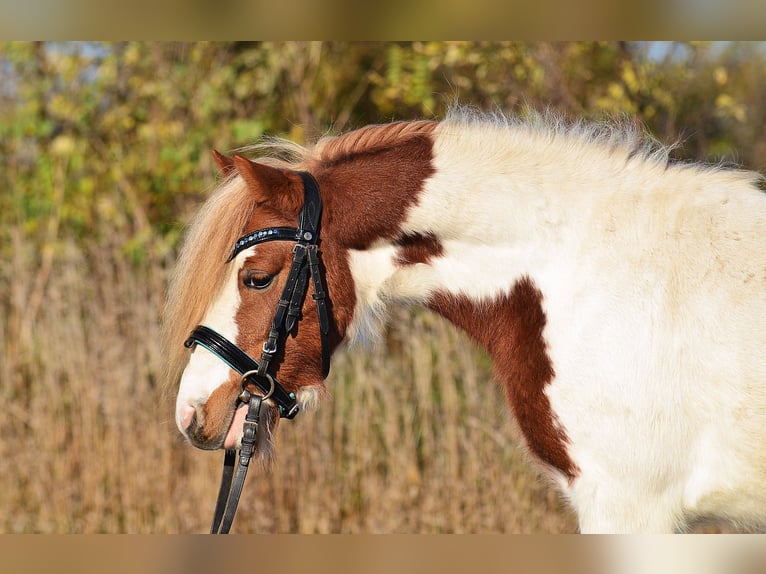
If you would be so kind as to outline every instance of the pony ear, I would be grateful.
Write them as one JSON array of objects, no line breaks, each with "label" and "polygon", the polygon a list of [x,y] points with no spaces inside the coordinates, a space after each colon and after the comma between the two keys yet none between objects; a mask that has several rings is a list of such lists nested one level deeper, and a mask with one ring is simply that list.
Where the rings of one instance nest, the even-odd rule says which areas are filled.
[{"label": "pony ear", "polygon": [[218,150],[212,149],[212,155],[221,173],[221,175],[226,176],[230,175],[235,168],[233,160],[217,151]]},{"label": "pony ear", "polygon": [[234,155],[233,160],[234,167],[243,179],[254,196],[256,203],[272,206],[282,213],[297,214],[300,210],[303,203],[303,195],[301,191],[301,181],[299,176],[288,171],[251,161],[241,155]]}]

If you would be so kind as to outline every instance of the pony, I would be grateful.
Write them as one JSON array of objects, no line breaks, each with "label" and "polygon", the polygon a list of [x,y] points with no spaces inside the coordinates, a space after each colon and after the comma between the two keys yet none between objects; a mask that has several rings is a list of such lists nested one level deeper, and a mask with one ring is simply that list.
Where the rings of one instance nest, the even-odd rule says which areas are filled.
[{"label": "pony", "polygon": [[[542,113],[524,118],[454,109],[441,121],[413,121],[367,126],[339,136],[326,136],[309,146],[273,141],[252,148],[261,158],[214,155],[224,177],[190,225],[169,290],[164,338],[170,380],[179,381],[175,422],[192,445],[205,449],[235,448],[240,445],[245,409],[238,401],[241,377],[205,347],[188,352],[181,344],[197,323],[215,330],[255,357],[267,335],[292,259],[293,244],[279,240],[248,247],[227,262],[237,237],[270,226],[294,226],[304,200],[301,170],[314,176],[323,202],[319,248],[329,311],[329,354],[343,341],[376,342],[393,305],[420,305],[448,319],[488,352],[531,457],[575,510],[581,533],[682,532],[699,517],[715,517],[752,531],[766,526],[766,208],[761,174],[729,167],[672,161],[669,149],[632,124],[569,122]],[[319,318],[308,295],[297,323],[286,336],[270,367],[302,409],[314,407],[325,393]],[[279,414],[270,400],[265,399],[256,451],[269,458]]]}]

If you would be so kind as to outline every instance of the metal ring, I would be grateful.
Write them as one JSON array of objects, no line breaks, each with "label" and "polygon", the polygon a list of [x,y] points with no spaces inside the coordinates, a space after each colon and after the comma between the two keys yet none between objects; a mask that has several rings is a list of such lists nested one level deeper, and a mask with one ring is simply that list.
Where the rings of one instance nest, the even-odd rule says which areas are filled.
[{"label": "metal ring", "polygon": [[275,381],[271,375],[267,373],[265,376],[269,381],[270,383],[270,387],[268,392],[264,395],[263,394],[262,400],[265,400],[272,396],[275,390]]},{"label": "metal ring", "polygon": [[[265,400],[271,397],[275,390],[275,381],[271,375],[267,373],[263,376],[270,382],[270,387],[267,393],[261,397],[261,400]],[[243,374],[240,380],[240,385],[244,391],[247,383],[246,379],[252,375],[257,375],[258,371],[254,369],[246,372]]]}]

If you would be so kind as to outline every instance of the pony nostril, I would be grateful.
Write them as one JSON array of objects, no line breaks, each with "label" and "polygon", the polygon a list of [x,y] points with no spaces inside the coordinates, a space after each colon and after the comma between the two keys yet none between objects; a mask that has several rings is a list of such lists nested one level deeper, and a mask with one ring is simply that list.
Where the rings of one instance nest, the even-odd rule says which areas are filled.
[{"label": "pony nostril", "polygon": [[188,405],[181,408],[180,419],[181,425],[184,430],[188,429],[192,422],[196,413],[195,407]]}]

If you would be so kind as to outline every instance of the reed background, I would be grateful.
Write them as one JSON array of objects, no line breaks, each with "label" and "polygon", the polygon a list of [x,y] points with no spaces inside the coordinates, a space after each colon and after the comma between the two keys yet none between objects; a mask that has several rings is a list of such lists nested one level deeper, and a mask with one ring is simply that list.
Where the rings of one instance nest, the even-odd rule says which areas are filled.
[{"label": "reed background", "polygon": [[[166,287],[184,225],[216,178],[208,150],[242,146],[265,134],[281,134],[302,142],[328,129],[338,131],[375,121],[439,116],[455,96],[464,104],[523,112],[523,106],[551,107],[567,115],[594,117],[624,113],[643,121],[662,140],[686,138],[679,157],[729,159],[763,171],[766,162],[766,137],[762,132],[766,74],[762,49],[755,45],[673,44],[658,55],[653,46],[616,43],[428,43],[400,44],[283,43],[157,44],[0,44],[0,394],[0,532],[91,533],[150,533],[203,532],[209,526],[223,455],[195,450],[183,442],[173,423],[173,400],[160,381],[159,323]],[[280,424],[275,465],[251,471],[235,526],[236,532],[575,532],[574,518],[529,462],[487,357],[451,327],[427,312],[398,310],[381,346],[346,350],[336,354],[321,409]]]},{"label": "reed background", "polygon": [[[4,308],[3,349],[4,412],[1,447],[0,529],[6,532],[203,532],[209,525],[220,473],[222,454],[199,451],[184,443],[174,426],[172,398],[165,396],[157,378],[163,367],[158,350],[158,320],[166,274],[161,265],[134,266],[114,257],[107,244],[88,256],[69,244],[53,259],[45,282],[20,245],[5,270],[13,275],[11,306]],[[276,464],[270,469],[255,468],[250,474],[236,526],[236,532],[570,532],[575,526],[524,460],[501,393],[491,379],[487,360],[448,326],[429,314],[400,312],[385,346],[336,355],[328,385],[330,394],[316,413],[305,413],[279,427]]]}]

